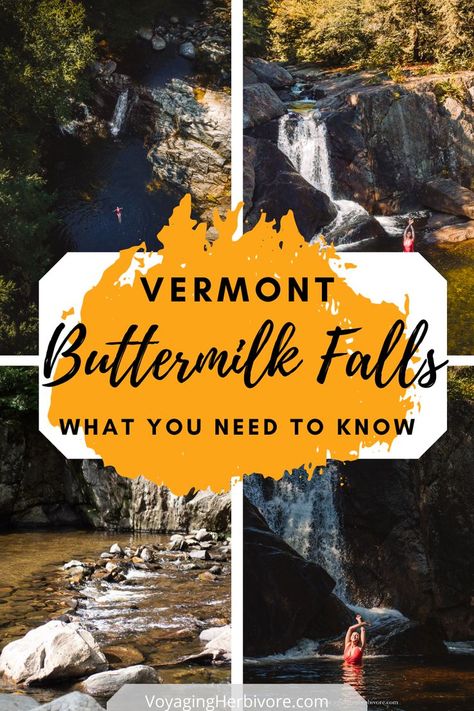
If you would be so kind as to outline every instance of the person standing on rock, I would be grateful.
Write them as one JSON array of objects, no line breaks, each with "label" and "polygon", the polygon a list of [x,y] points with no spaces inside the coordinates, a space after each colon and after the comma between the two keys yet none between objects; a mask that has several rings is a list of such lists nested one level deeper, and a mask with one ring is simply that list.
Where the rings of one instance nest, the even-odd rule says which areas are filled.
[{"label": "person standing on rock", "polygon": [[122,214],[123,208],[117,206],[114,211],[114,212],[116,215],[118,222],[121,223],[122,221]]},{"label": "person standing on rock", "polygon": [[412,217],[409,217],[407,226],[404,231],[403,236],[403,253],[414,252],[415,238],[414,221]]},{"label": "person standing on rock", "polygon": [[366,642],[366,636],[365,627],[367,623],[363,621],[361,615],[356,615],[357,624],[350,626],[346,633],[344,645],[344,660],[347,664],[354,665],[361,665]]}]

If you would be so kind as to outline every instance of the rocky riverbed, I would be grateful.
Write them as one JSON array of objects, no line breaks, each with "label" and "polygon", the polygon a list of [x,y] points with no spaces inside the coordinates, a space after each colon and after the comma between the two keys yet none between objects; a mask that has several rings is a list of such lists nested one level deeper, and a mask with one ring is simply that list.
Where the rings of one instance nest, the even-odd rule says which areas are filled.
[{"label": "rocky riverbed", "polygon": [[[1,542],[12,563],[5,568],[0,609],[3,649],[0,659],[3,691],[11,692],[22,689],[39,702],[46,702],[70,690],[76,690],[94,697],[101,703],[125,682],[222,682],[228,680],[230,656],[230,540],[224,535],[202,529],[170,536],[128,536],[81,532],[4,534]],[[75,556],[64,561],[65,554]]]}]

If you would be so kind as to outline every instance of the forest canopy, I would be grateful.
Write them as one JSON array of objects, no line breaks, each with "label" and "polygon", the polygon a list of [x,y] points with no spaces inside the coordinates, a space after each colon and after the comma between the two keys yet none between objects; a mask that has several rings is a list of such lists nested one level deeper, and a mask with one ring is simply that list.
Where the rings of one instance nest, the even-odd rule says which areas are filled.
[{"label": "forest canopy", "polygon": [[248,0],[245,4],[245,43],[248,54],[287,62],[314,62],[331,67],[357,64],[362,67],[375,67],[386,68],[421,63],[438,64],[442,70],[468,69],[474,67],[474,3],[470,0],[287,0],[280,2],[273,0]]}]

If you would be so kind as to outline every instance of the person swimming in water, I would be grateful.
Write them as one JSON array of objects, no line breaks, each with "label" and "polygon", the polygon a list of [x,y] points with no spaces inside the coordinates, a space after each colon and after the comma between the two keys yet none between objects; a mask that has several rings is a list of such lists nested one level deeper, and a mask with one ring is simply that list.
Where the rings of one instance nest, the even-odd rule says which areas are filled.
[{"label": "person swimming in water", "polygon": [[366,634],[365,627],[368,622],[363,621],[361,615],[356,615],[357,624],[350,626],[346,633],[344,645],[344,660],[347,664],[354,665],[361,665],[366,643]]},{"label": "person swimming in water", "polygon": [[403,252],[406,253],[410,252],[414,252],[415,237],[414,222],[413,218],[410,216],[408,220],[408,224],[404,231],[403,236]]},{"label": "person swimming in water", "polygon": [[116,215],[118,222],[121,223],[122,219],[122,214],[123,208],[117,206],[114,211],[114,212]]}]

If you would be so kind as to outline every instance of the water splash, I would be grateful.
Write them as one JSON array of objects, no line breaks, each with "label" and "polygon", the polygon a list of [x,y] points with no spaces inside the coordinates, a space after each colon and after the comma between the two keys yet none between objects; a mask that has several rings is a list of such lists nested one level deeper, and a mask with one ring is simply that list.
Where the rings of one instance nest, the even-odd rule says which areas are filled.
[{"label": "water splash", "polygon": [[335,497],[339,472],[337,464],[331,463],[323,470],[323,475],[315,473],[312,480],[308,480],[308,474],[303,470],[295,470],[291,475],[287,473],[280,481],[275,482],[271,498],[265,495],[264,480],[261,476],[253,475],[245,478],[244,491],[248,498],[262,513],[271,529],[280,536],[304,557],[322,566],[336,581],[335,593],[344,601],[347,597],[347,581],[344,569],[343,558],[344,544]]},{"label": "water splash", "polygon": [[127,112],[128,102],[128,96],[130,90],[126,89],[119,94],[110,125],[110,131],[113,136],[118,136],[122,130],[125,120]]},{"label": "water splash", "polygon": [[314,187],[333,198],[333,189],[327,138],[327,129],[325,124],[321,119],[318,110],[303,113],[296,115],[292,113],[282,116],[279,122],[278,147],[291,161],[298,172]]}]

